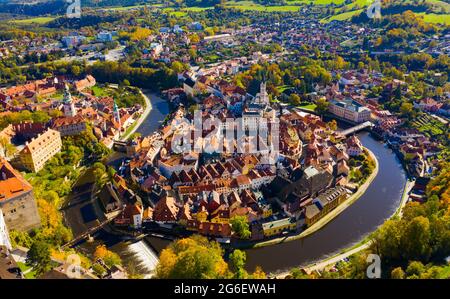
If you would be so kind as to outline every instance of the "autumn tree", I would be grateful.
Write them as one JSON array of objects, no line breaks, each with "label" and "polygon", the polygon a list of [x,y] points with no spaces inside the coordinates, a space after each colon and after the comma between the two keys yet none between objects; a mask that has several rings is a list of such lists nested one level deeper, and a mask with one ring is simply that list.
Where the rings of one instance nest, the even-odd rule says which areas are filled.
[{"label": "autumn tree", "polygon": [[161,252],[158,265],[156,271],[157,278],[193,279],[214,278],[227,278],[230,274],[227,263],[223,260],[223,250],[217,242],[210,242],[204,237],[195,234],[194,236],[177,240],[170,245]]},{"label": "autumn tree", "polygon": [[413,110],[413,105],[411,103],[407,102],[403,102],[400,107],[400,113],[405,116],[407,116],[411,114]]},{"label": "autumn tree", "polygon": [[4,137],[0,137],[0,152],[1,150],[0,156],[3,157],[9,157],[13,155],[17,151],[15,146],[6,138]]},{"label": "autumn tree", "polygon": [[405,273],[401,267],[398,267],[394,269],[391,272],[391,278],[394,279],[404,279],[406,275],[405,274]]},{"label": "autumn tree", "polygon": [[289,102],[293,105],[299,105],[301,103],[301,99],[299,95],[292,93],[289,97]]},{"label": "autumn tree", "polygon": [[107,249],[105,245],[100,245],[96,247],[94,254],[93,254],[95,259],[100,259],[109,267],[111,267],[115,265],[121,265],[122,263],[121,259],[119,255]]}]

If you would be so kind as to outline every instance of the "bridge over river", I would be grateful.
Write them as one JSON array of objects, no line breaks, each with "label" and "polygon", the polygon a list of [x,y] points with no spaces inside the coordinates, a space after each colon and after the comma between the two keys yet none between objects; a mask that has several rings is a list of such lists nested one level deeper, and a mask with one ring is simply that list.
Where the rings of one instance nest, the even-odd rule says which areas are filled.
[{"label": "bridge over river", "polygon": [[338,132],[342,135],[347,136],[358,132],[366,128],[371,128],[375,125],[372,122],[368,121],[365,122],[360,124],[345,130]]}]

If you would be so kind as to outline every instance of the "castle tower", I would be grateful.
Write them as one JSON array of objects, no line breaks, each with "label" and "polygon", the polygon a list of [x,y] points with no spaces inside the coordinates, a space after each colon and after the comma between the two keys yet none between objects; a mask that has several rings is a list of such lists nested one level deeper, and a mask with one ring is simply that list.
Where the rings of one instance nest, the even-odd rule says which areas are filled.
[{"label": "castle tower", "polygon": [[262,82],[260,86],[260,91],[256,96],[257,100],[257,103],[265,105],[269,105],[269,97],[266,88],[266,83],[264,82]]},{"label": "castle tower", "polygon": [[72,117],[76,115],[76,110],[73,102],[72,97],[70,93],[68,85],[66,83],[65,88],[65,89],[63,101],[63,105],[64,115],[68,117]]}]

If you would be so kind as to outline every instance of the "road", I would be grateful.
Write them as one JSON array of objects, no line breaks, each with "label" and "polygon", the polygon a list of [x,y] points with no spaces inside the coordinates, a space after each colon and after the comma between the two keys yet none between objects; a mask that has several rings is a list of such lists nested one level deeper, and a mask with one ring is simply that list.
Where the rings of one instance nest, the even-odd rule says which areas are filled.
[{"label": "road", "polygon": [[143,91],[144,90],[139,89],[139,91],[143,97],[146,103],[146,106],[144,111],[140,116],[136,123],[133,123],[133,129],[128,132],[123,137],[122,135],[120,141],[126,141],[128,137],[134,133],[141,125],[145,120],[149,114],[152,109],[152,105],[149,98],[148,97]]}]

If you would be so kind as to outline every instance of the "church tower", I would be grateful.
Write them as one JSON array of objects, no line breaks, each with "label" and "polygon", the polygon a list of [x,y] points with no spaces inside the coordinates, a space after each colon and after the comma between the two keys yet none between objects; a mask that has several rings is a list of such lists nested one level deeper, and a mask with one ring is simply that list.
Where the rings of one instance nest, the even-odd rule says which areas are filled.
[{"label": "church tower", "polygon": [[65,88],[65,89],[63,101],[63,105],[64,115],[67,117],[72,117],[76,115],[76,110],[73,102],[72,97],[70,93],[68,85],[66,83]]}]

